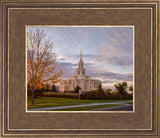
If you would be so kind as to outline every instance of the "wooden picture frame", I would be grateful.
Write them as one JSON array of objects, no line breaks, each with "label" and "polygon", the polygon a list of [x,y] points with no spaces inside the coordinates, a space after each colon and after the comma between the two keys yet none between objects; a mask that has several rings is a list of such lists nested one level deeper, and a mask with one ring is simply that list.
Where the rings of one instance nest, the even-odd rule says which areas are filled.
[{"label": "wooden picture frame", "polygon": [[[159,80],[158,76],[159,72],[159,23],[159,0],[142,1],[111,1],[77,0],[73,1],[62,0],[58,1],[54,0],[34,0],[30,1],[22,0],[1,0],[0,6],[1,8],[1,18],[2,20],[0,26],[2,30],[0,35],[1,43],[1,84],[1,131],[2,129],[1,137],[9,136],[10,137],[38,137],[105,137],[142,138],[140,137],[151,138],[158,138],[160,134],[159,120],[158,116],[160,112],[160,104],[158,100],[159,88],[158,86]],[[118,112],[98,113],[76,113],[71,112],[65,113],[61,112],[49,113],[44,112],[38,113],[32,113],[26,112],[26,76],[26,41],[25,26],[28,25],[107,25],[131,25],[135,27],[134,50],[134,82],[135,102],[134,100],[135,110],[131,113]]]}]

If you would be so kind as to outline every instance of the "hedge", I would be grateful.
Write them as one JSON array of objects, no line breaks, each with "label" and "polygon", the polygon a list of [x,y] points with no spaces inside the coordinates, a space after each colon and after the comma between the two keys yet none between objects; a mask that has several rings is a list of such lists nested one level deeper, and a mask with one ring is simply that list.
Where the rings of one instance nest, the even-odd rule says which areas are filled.
[{"label": "hedge", "polygon": [[79,94],[75,93],[59,93],[55,92],[57,93],[53,92],[45,92],[44,91],[43,96],[50,97],[56,97],[67,98],[71,98],[78,99],[79,98]]},{"label": "hedge", "polygon": [[[133,97],[133,95],[132,94],[128,94],[120,96],[119,94],[114,94],[100,93],[90,92],[86,92],[88,93],[84,93],[80,96],[82,100],[83,99],[114,99],[112,100],[121,99],[119,98],[124,99],[132,99]],[[67,98],[71,98],[78,99],[79,98],[79,94],[75,93],[61,93],[49,92],[45,92],[44,91],[43,96],[50,97],[56,97]]]},{"label": "hedge", "polygon": [[88,93],[84,93],[81,95],[81,99],[114,99],[112,100],[116,99],[114,100],[119,99],[121,98],[122,99],[132,99],[133,97],[133,95],[132,94],[128,94],[124,95],[114,94],[100,93],[94,93],[90,92]]}]

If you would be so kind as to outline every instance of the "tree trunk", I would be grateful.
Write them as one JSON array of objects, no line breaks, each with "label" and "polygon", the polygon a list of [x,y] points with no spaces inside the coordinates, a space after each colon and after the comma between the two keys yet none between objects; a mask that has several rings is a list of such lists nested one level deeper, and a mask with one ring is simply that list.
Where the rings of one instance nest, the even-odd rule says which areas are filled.
[{"label": "tree trunk", "polygon": [[34,105],[34,89],[32,89],[32,105]]},{"label": "tree trunk", "polygon": [[120,101],[122,99],[122,95],[120,93]]}]

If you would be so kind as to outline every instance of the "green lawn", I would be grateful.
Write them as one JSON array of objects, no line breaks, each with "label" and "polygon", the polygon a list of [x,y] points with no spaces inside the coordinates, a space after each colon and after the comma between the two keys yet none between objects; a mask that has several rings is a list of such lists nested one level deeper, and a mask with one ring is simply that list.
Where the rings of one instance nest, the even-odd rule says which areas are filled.
[{"label": "green lawn", "polygon": [[87,104],[92,103],[97,103],[112,102],[127,101],[133,101],[131,100],[127,100],[129,99],[123,100],[90,100],[78,99],[64,98],[48,97],[42,97],[44,98],[36,99],[34,100],[34,104],[32,107],[31,103],[31,99],[28,99],[27,104],[28,106],[27,107],[28,109],[35,108],[50,107],[62,106],[73,105]]},{"label": "green lawn", "polygon": [[117,106],[121,106],[117,104],[113,104],[111,105],[101,105],[89,106],[81,107],[71,108],[63,109],[51,110],[54,111],[82,111],[94,109],[101,108],[110,107]]},{"label": "green lawn", "polygon": [[133,104],[133,101],[129,101],[131,102],[125,102],[128,104]]}]

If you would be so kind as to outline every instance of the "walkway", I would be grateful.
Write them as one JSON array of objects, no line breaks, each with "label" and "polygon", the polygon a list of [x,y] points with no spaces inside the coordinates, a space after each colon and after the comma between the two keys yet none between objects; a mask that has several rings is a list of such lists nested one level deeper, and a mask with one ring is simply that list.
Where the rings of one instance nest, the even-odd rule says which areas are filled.
[{"label": "walkway", "polygon": [[88,110],[86,111],[133,111],[133,105],[127,105],[123,106],[118,106],[110,107],[100,108]]},{"label": "walkway", "polygon": [[70,108],[83,107],[89,106],[102,105],[106,105],[117,104],[125,106],[129,105],[131,105],[126,103],[131,101],[122,101],[120,102],[114,102],[100,103],[94,103],[88,104],[76,105],[64,106],[52,107],[48,107],[38,108],[28,109],[28,111],[47,111],[51,110],[64,109]]}]

